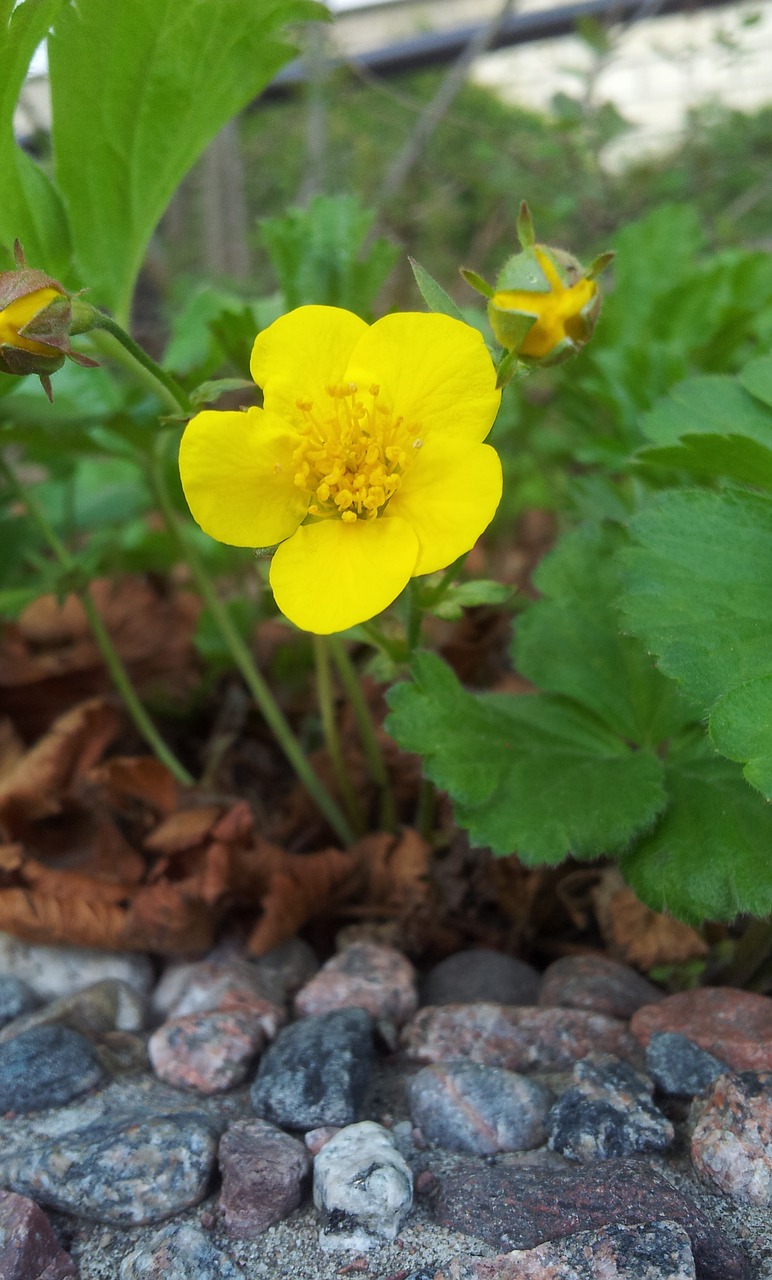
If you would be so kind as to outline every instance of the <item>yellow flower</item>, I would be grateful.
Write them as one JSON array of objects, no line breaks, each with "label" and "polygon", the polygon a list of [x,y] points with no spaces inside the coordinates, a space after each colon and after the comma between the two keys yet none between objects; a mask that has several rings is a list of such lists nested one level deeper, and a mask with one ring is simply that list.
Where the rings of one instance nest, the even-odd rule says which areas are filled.
[{"label": "yellow flower", "polygon": [[59,290],[51,287],[35,288],[35,290],[10,302],[0,313],[0,347],[7,347],[44,356],[54,356],[62,361],[63,357],[44,342],[23,336],[23,329],[37,318],[51,303],[64,296]]},{"label": "yellow flower", "polygon": [[412,577],[440,570],[471,548],[492,519],[502,494],[501,466],[496,452],[484,443],[500,403],[493,364],[477,330],[439,314],[393,314],[370,326],[348,310],[306,305],[280,318],[256,338],[250,365],[253,378],[263,388],[264,406],[241,412],[201,411],[187,426],[180,447],[180,471],[185,495],[194,517],[207,534],[232,546],[277,547],[269,577],[279,609],[298,627],[321,635],[339,631],[374,617],[393,602]]},{"label": "yellow flower", "polygon": [[[499,288],[489,302],[489,317],[498,340],[509,349],[516,348],[520,356],[543,362],[550,356],[563,358],[583,345],[592,333],[599,305],[597,280],[578,275],[568,255],[560,255],[566,259],[566,279],[562,278],[555,261],[558,251],[553,251],[554,257],[535,245],[532,250],[546,282],[547,289]],[[512,339],[516,333],[519,339],[521,330],[511,325],[515,316],[534,317],[535,321],[518,344]]]}]

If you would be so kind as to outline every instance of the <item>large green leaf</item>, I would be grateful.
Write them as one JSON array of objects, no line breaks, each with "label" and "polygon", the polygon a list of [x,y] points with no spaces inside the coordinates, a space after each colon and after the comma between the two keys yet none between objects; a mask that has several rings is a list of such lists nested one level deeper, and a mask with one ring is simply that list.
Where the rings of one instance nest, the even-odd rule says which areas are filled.
[{"label": "large green leaf", "polygon": [[646,437],[659,445],[672,445],[686,434],[702,433],[731,435],[742,434],[765,446],[772,446],[772,418],[768,406],[762,404],[733,377],[722,375],[705,375],[684,380],[673,388],[667,397],[642,418],[641,426]]},{"label": "large green leaf", "polygon": [[679,681],[709,716],[710,733],[720,752],[746,764],[746,777],[772,800],[772,497],[735,488],[720,491],[667,491],[630,523],[636,545],[620,553],[626,569],[627,588],[621,603],[630,627],[658,657],[661,670]]},{"label": "large green leaf", "polygon": [[704,740],[693,739],[686,749],[673,754],[666,767],[666,785],[670,801],[667,810],[652,831],[639,838],[620,857],[621,870],[642,899],[652,906],[696,925],[706,918],[730,920],[742,913],[765,918],[772,910],[772,810],[744,780],[737,765],[709,753]]},{"label": "large green leaf", "polygon": [[616,601],[621,588],[619,569],[614,553],[624,538],[618,529],[588,526],[562,538],[556,549],[540,564],[533,581],[545,597],[532,605],[518,621],[514,649],[516,669],[541,689],[571,698],[592,712],[624,740],[654,747],[694,717],[674,686],[656,668],[638,641],[622,634]]},{"label": "large green leaf", "polygon": [[80,0],[61,11],[49,44],[57,178],[68,209],[78,270],[95,303],[111,306],[120,320],[126,321],[132,292],[149,240],[179,182],[221,127],[259,93],[293,51],[282,36],[286,23],[322,18],[327,10],[309,0],[132,0],[112,4],[101,0]]},{"label": "large green leaf", "polygon": [[453,797],[458,821],[467,828],[473,841],[503,855],[516,851],[525,862],[558,862],[571,853],[590,856],[625,846],[633,835],[649,827],[665,804],[662,763],[652,752],[634,750],[590,715],[561,698],[541,696],[473,695],[462,688],[451,671],[435,655],[419,654],[412,668],[414,683],[395,685],[389,696],[388,729],[403,748],[423,755],[426,775]]},{"label": "large green leaf", "polygon": [[0,180],[3,186],[0,201],[0,247],[6,260],[11,258],[15,238],[21,242],[31,265],[43,267],[54,274],[67,275],[69,259],[69,240],[65,213],[57,192],[45,173],[15,142],[13,128],[14,111],[35,49],[45,37],[52,22],[67,0],[24,0],[15,7],[15,0],[0,0]]}]

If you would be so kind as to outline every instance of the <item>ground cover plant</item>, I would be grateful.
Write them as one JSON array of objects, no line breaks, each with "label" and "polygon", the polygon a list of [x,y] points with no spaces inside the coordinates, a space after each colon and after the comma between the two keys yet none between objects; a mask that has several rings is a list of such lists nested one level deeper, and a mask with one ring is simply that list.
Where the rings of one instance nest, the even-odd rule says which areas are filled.
[{"label": "ground cover plant", "polygon": [[[146,0],[113,11],[98,0],[9,0],[0,10],[0,172],[0,474],[3,480],[0,678],[5,704],[0,781],[0,926],[27,936],[185,953],[207,948],[224,918],[241,919],[257,952],[317,918],[389,918],[408,930],[414,950],[476,935],[527,943],[556,925],[545,904],[558,878],[608,866],[636,893],[642,919],[674,921],[663,945],[637,957],[642,966],[705,955],[764,986],[772,896],[772,616],[765,602],[772,542],[772,261],[762,249],[711,245],[694,203],[659,203],[577,257],[548,243],[527,205],[509,201],[504,253],[440,216],[433,233],[442,250],[422,261],[419,238],[409,279],[384,303],[391,271],[408,257],[357,193],[322,195],[265,219],[259,233],[274,274],[257,288],[215,281],[170,292],[166,344],[152,352],[132,337],[131,307],[154,228],[188,171],[221,127],[251,102],[293,52],[299,26],[325,17],[313,0],[197,0],[182,25],[173,6]],[[36,160],[13,139],[13,108],[33,50],[47,33],[53,106],[51,144]],[[543,514],[538,547],[522,535],[535,508]],[[205,99],[191,87],[201,65],[212,82]],[[509,110],[487,101],[489,134]],[[450,255],[462,274],[451,282],[442,268]]]}]

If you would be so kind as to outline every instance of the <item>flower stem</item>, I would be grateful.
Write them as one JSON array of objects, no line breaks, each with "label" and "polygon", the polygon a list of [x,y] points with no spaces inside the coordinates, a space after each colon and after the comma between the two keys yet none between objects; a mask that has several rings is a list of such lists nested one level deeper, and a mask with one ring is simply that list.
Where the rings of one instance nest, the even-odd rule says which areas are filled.
[{"label": "flower stem", "polygon": [[183,530],[168,490],[158,455],[149,459],[149,477],[155,497],[166,524],[190,570],[199,592],[219,630],[243,679],[263,716],[296,774],[338,837],[346,845],[352,844],[355,838],[349,822],[311,767],[281,710],[256,666],[249,651],[218,594],[211,578],[192,541]]},{"label": "flower stem", "polygon": [[347,767],[335,715],[335,698],[331,670],[329,637],[313,636],[313,643],[316,673],[317,695],[325,743],[333,767],[340,792],[344,800],[352,825],[358,834],[363,834],[366,828],[363,810]]},{"label": "flower stem", "polygon": [[387,831],[396,832],[397,822],[394,796],[384,758],[373,721],[358,674],[345,646],[337,636],[328,637],[328,644],[342,684],[351,706],[357,725],[364,753],[371,777],[381,791],[381,809],[380,820],[382,828]]},{"label": "flower stem", "polygon": [[[149,356],[113,318],[103,312],[95,312],[98,318],[89,332],[97,346],[107,355],[120,360],[136,377],[152,388],[166,406],[175,414],[191,415],[192,407],[190,399],[180,384]],[[114,343],[108,344],[100,340],[100,332],[109,334],[119,344],[122,351],[116,350]],[[125,352],[130,359],[126,360]]]},{"label": "flower stem", "polygon": [[5,459],[0,459],[0,469],[18,498],[25,506],[29,516],[48,545],[61,568],[73,578],[73,590],[80,600],[104,663],[132,721],[155,755],[169,770],[178,782],[185,786],[194,785],[194,780],[163,740],[137,695],[126,668],[95,605],[87,583],[82,586],[77,585],[79,567],[51,526],[41,506],[28,489],[24,488]]}]

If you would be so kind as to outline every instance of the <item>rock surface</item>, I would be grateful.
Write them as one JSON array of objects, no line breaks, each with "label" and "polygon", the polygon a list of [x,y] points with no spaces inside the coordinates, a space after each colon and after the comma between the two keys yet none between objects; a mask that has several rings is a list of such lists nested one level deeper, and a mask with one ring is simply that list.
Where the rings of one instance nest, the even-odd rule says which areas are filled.
[{"label": "rock surface", "polygon": [[220,1142],[219,1157],[223,1181],[218,1210],[229,1235],[244,1238],[255,1238],[276,1222],[280,1221],[300,1205],[312,1164],[311,1154],[301,1142],[269,1123],[259,1120],[237,1121],[230,1125]]},{"label": "rock surface", "polygon": [[688,1232],[700,1280],[749,1280],[748,1262],[741,1248],[731,1245],[687,1196],[676,1190],[660,1173],[638,1158],[598,1162],[581,1168],[554,1169],[530,1165],[525,1168],[487,1166],[464,1160],[452,1171],[437,1177],[435,1212],[441,1223],[491,1243],[499,1249],[530,1249],[556,1238],[609,1225],[630,1225],[667,1220],[679,1223]]},{"label": "rock surface", "polygon": [[474,1269],[476,1280],[695,1280],[696,1274],[689,1236],[677,1222],[661,1221],[632,1226],[608,1226],[592,1232],[581,1232],[538,1246],[531,1250],[515,1250],[497,1259],[477,1263]]},{"label": "rock surface", "polygon": [[115,979],[127,983],[141,998],[149,992],[155,980],[154,967],[149,957],[133,952],[124,953],[72,946],[58,946],[28,943],[0,931],[0,973],[18,978],[28,983],[41,1000],[52,1000],[74,993],[105,979]]},{"label": "rock surface", "polygon": [[36,1009],[40,1002],[38,997],[30,985],[23,980],[12,975],[4,975],[0,973],[0,1029],[13,1020]]},{"label": "rock surface", "polygon": [[362,1252],[375,1247],[380,1240],[393,1240],[412,1205],[412,1173],[387,1130],[372,1122],[366,1121],[342,1128],[322,1149],[314,1159],[313,1188],[314,1202],[323,1220],[319,1243],[324,1250],[352,1249]]},{"label": "rock surface", "polygon": [[64,1280],[77,1275],[75,1266],[69,1254],[60,1248],[51,1225],[43,1211],[29,1198],[0,1190],[0,1277],[4,1280]]},{"label": "rock surface", "polygon": [[515,1071],[525,1071],[537,1067],[549,1071],[565,1070],[593,1050],[606,1051],[638,1064],[644,1056],[624,1023],[600,1014],[575,1009],[519,1007],[483,1003],[449,1005],[422,1009],[403,1030],[402,1043],[410,1057],[424,1064],[452,1059],[465,1059]]},{"label": "rock surface", "polygon": [[453,1151],[486,1155],[501,1151],[518,1151],[540,1146],[545,1140],[545,1117],[552,1099],[550,1093],[543,1085],[512,1072],[471,1062],[447,1062],[423,1068],[410,1080],[409,1093],[412,1120],[428,1143]]},{"label": "rock surface", "polygon": [[229,1089],[245,1080],[255,1057],[265,1044],[266,1038],[262,1025],[248,1008],[232,1007],[170,1018],[149,1038],[148,1051],[153,1070],[160,1079],[176,1087],[208,1094]]},{"label": "rock surface", "polygon": [[368,942],[355,942],[345,948],[343,952],[333,957],[297,993],[294,1004],[296,1015],[303,1016],[320,1014],[347,1007],[364,1008],[376,1020],[384,1020],[400,1027],[414,1014],[418,1003],[415,971],[411,963],[395,948]]},{"label": "rock surface", "polygon": [[533,1005],[537,1003],[540,986],[540,975],[532,966],[516,958],[503,953],[480,948],[459,951],[437,963],[428,973],[420,985],[420,1001],[423,1006],[481,1002],[515,1005]]},{"label": "rock surface", "polygon": [[657,1002],[663,998],[663,994],[655,985],[631,968],[604,956],[565,956],[555,961],[544,971],[539,992],[538,1003],[545,1006],[563,1006],[589,1010],[627,1020],[641,1006]]},{"label": "rock surface", "polygon": [[8,1023],[0,1032],[0,1045],[25,1031],[44,1026],[60,1025],[85,1034],[118,1030],[135,1031],[143,1027],[145,1020],[145,1001],[126,983],[116,979],[106,979],[73,994],[64,996]]},{"label": "rock surface", "polygon": [[637,1152],[666,1149],[674,1140],[674,1129],[672,1124],[652,1102],[653,1082],[629,1064],[608,1054],[590,1054],[574,1066],[571,1085],[559,1098],[546,1117],[545,1124],[550,1148],[571,1159],[581,1161],[631,1155]]},{"label": "rock surface", "polygon": [[772,1072],[772,998],[731,988],[700,988],[668,996],[657,1004],[644,1006],[633,1015],[630,1026],[632,1032],[645,1047],[653,1034],[659,1031],[677,1031],[725,1062],[735,1071]]},{"label": "rock surface", "polygon": [[118,1280],[245,1280],[244,1274],[222,1250],[216,1247],[209,1236],[199,1228],[189,1224],[172,1224],[157,1232],[146,1245],[142,1245],[128,1253],[121,1264]]},{"label": "rock surface", "polygon": [[374,1056],[372,1018],[364,1009],[350,1008],[319,1015],[305,1017],[283,1029],[261,1058],[256,1079],[251,1089],[252,1104],[258,1115],[288,1129],[305,1130],[330,1125],[346,1125],[355,1121],[370,1075]]},{"label": "rock surface", "polygon": [[22,1113],[63,1105],[103,1081],[105,1073],[96,1050],[89,1040],[66,1027],[54,1025],[32,1028],[0,1046],[0,1113],[9,1112]]},{"label": "rock surface", "polygon": [[691,1118],[694,1127],[691,1140],[691,1153],[694,1166],[698,1173],[735,1201],[772,1207],[772,1074],[760,1075],[748,1072],[737,1075],[725,1074],[717,1079],[708,1095],[693,1104]]},{"label": "rock surface", "polygon": [[691,1097],[708,1089],[719,1076],[728,1070],[728,1065],[678,1032],[655,1032],[649,1040],[646,1051],[646,1070],[660,1090],[673,1096],[682,1097]]}]

